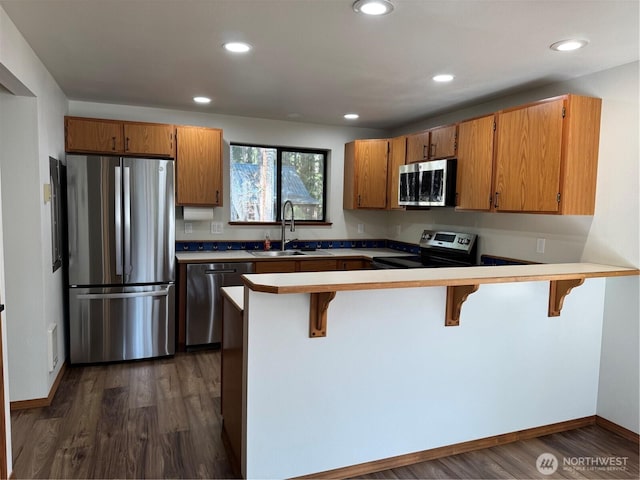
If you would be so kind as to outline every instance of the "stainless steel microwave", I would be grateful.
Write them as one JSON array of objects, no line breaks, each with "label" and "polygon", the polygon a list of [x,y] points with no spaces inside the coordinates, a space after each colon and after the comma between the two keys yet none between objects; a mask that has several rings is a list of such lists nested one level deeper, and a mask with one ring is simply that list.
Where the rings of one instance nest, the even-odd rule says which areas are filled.
[{"label": "stainless steel microwave", "polygon": [[414,163],[400,166],[399,175],[398,204],[404,206],[426,206],[430,207],[455,206],[456,184],[456,158]]}]

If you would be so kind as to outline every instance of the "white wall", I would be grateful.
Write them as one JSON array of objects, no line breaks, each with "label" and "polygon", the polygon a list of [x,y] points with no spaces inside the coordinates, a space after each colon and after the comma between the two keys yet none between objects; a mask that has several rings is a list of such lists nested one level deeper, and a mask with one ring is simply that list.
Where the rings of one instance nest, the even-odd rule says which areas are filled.
[{"label": "white wall", "polygon": [[547,317],[549,282],[529,282],[483,285],[464,302],[458,327],[444,327],[446,287],[436,287],[338,292],[328,309],[326,338],[308,338],[309,294],[269,294],[245,290],[246,453],[244,458],[245,478],[289,478],[569,420],[596,415],[605,279],[590,279],[567,295],[560,317]]},{"label": "white wall", "polygon": [[62,270],[52,273],[51,260],[51,231],[50,206],[44,203],[43,185],[49,183],[49,156],[63,158],[64,140],[62,119],[67,109],[68,100],[1,7],[0,10],[0,80],[6,89],[21,97],[4,93],[1,97],[2,142],[0,146],[0,167],[2,171],[3,219],[5,262],[4,274],[7,288],[7,324],[9,396],[11,401],[46,398],[63,362],[52,372],[48,372],[47,349],[47,329],[50,323],[58,323],[58,352],[61,360],[65,355],[63,312],[63,285]]},{"label": "white wall", "polygon": [[628,278],[611,278],[607,280],[602,345],[602,355],[600,367],[600,380],[598,398],[598,415],[637,433],[640,433],[640,366],[639,347],[640,331],[639,327],[640,311],[638,296],[640,289],[640,280],[637,276]]},{"label": "white wall", "polygon": [[[226,225],[230,218],[229,205],[229,143],[234,142],[325,149],[330,151],[328,166],[328,188],[327,195],[328,211],[327,220],[332,223],[332,227],[319,227],[297,226],[296,237],[302,239],[385,238],[387,232],[384,212],[350,212],[342,209],[344,144],[354,139],[384,137],[384,131],[351,127],[341,127],[262,119],[130,106],[69,101],[70,115],[203,126],[223,129],[223,177],[224,207],[214,209],[214,220],[225,223],[223,235],[211,235],[209,222],[193,222],[193,234],[185,234],[181,208],[177,208],[176,236],[177,240],[261,240],[268,230],[272,240],[279,240],[281,231],[277,228]],[[365,232],[359,235],[356,228],[358,223],[365,223]]]},{"label": "white wall", "polygon": [[[0,328],[2,339],[2,363],[3,367],[2,376],[3,376],[4,406],[5,425],[7,426],[5,442],[6,446],[7,472],[12,472],[12,455],[11,428],[9,402],[9,378],[7,366],[9,361],[7,336],[8,332],[5,313],[0,313],[2,318]],[[0,303],[6,301],[6,289],[4,273],[4,253],[3,230],[2,205],[2,168],[0,164]],[[2,109],[2,98],[6,93],[0,88],[0,112]],[[1,137],[3,131],[2,124],[0,122],[0,145],[4,144]]]}]

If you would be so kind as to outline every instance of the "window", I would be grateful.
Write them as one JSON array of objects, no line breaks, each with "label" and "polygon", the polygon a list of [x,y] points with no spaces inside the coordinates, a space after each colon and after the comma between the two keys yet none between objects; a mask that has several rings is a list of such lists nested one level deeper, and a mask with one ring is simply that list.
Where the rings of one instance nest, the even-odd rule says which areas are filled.
[{"label": "window", "polygon": [[230,174],[231,222],[276,222],[281,220],[281,208],[285,201],[290,200],[294,206],[294,216],[296,221],[325,222],[326,208],[326,163],[327,151],[295,148],[231,144]]}]

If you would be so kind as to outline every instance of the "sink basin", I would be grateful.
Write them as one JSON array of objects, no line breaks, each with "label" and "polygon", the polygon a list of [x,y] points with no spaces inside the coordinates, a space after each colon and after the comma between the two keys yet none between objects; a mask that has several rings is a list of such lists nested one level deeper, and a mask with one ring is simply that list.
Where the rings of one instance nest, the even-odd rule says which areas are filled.
[{"label": "sink basin", "polygon": [[266,251],[251,251],[250,253],[255,256],[264,257],[271,257],[292,256],[296,256],[305,255],[304,253],[296,250],[287,250],[283,251],[277,250],[270,250]]}]

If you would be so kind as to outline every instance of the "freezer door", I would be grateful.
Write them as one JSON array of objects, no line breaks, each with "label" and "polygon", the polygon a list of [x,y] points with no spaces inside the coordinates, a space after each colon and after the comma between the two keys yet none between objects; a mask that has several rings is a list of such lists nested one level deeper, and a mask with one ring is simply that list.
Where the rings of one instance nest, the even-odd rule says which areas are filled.
[{"label": "freezer door", "polygon": [[67,163],[67,211],[69,262],[69,284],[74,285],[106,285],[121,284],[123,280],[122,261],[122,236],[120,162],[119,157],[111,157],[68,155],[66,159]]},{"label": "freezer door", "polygon": [[70,315],[69,328],[70,364],[76,364],[129,360],[170,355],[175,353],[175,337],[174,284],[165,285],[113,288],[69,288]]},{"label": "freezer door", "polygon": [[124,274],[124,284],[173,282],[175,277],[175,238],[174,161],[158,159],[124,158],[122,163],[123,201]]}]

